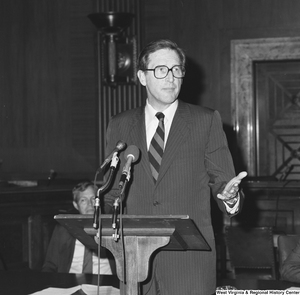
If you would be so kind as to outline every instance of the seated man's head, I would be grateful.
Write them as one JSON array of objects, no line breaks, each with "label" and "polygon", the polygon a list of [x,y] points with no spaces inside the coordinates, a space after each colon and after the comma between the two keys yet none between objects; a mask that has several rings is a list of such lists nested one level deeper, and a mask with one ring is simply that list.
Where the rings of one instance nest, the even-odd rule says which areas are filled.
[{"label": "seated man's head", "polygon": [[96,188],[92,182],[83,182],[78,184],[74,187],[72,191],[73,195],[73,203],[74,207],[78,210],[80,214],[93,214],[94,212],[94,208],[96,192]]}]

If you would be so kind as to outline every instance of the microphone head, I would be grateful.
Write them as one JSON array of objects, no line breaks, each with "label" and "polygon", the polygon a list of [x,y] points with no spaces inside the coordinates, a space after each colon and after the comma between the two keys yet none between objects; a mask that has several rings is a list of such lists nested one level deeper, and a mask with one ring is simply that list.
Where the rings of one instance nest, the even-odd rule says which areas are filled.
[{"label": "microphone head", "polygon": [[116,145],[116,149],[119,151],[120,151],[126,148],[127,144],[124,142],[120,140],[119,140]]},{"label": "microphone head", "polygon": [[128,146],[124,153],[124,157],[126,161],[128,157],[132,157],[132,163],[136,162],[138,160],[140,152],[138,148],[134,145],[129,145],[131,146]]}]

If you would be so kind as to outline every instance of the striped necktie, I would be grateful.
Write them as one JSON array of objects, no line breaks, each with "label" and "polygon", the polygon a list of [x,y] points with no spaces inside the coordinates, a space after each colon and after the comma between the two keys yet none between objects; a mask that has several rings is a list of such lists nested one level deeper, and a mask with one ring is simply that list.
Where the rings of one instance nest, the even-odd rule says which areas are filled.
[{"label": "striped necktie", "polygon": [[155,182],[157,181],[160,167],[164,150],[164,138],[165,134],[164,125],[164,114],[160,112],[159,111],[156,115],[159,121],[159,123],[155,133],[151,141],[148,154],[149,154],[149,157],[150,165],[153,177]]}]

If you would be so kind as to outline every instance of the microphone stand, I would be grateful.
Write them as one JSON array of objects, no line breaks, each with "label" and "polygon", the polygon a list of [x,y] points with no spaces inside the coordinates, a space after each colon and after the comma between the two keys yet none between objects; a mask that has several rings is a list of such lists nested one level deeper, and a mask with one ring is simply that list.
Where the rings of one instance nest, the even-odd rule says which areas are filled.
[{"label": "microphone stand", "polygon": [[118,221],[117,218],[119,210],[119,206],[121,202],[122,203],[124,199],[126,187],[130,179],[130,172],[129,172],[126,177],[125,181],[124,181],[123,185],[120,186],[120,190],[119,197],[115,199],[113,206],[112,224],[112,228],[116,231],[115,232],[113,235],[115,241],[117,241],[119,237],[118,231],[119,227]]},{"label": "microphone stand", "polygon": [[118,152],[115,152],[112,158],[109,174],[108,178],[106,182],[103,186],[98,189],[97,194],[95,200],[95,206],[94,204],[95,211],[94,209],[93,225],[94,229],[98,229],[99,225],[99,219],[100,199],[100,194],[104,192],[110,185],[112,181],[114,174],[114,172],[119,161],[118,154]]}]

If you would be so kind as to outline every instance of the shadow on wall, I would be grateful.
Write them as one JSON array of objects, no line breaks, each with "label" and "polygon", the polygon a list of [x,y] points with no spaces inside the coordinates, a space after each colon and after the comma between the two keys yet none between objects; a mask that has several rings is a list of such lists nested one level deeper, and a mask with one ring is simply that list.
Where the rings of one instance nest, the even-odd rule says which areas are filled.
[{"label": "shadow on wall", "polygon": [[247,167],[244,159],[243,158],[240,147],[239,142],[237,142],[237,138],[236,133],[233,128],[234,127],[226,124],[223,124],[223,129],[226,135],[228,143],[228,146],[232,156],[234,164],[235,170],[237,174],[242,171],[247,171],[246,167]]},{"label": "shadow on wall", "polygon": [[196,105],[200,105],[201,95],[204,93],[205,89],[205,82],[204,84],[205,78],[204,69],[198,64],[193,60],[191,58],[187,57],[186,64],[186,75],[185,75],[179,96],[179,99],[185,102]]},{"label": "shadow on wall", "polygon": [[[196,105],[201,105],[201,98],[206,89],[205,80],[205,73],[203,68],[195,61],[189,57],[187,57],[186,64],[186,72],[179,96],[179,99],[188,103]],[[246,166],[241,152],[239,144],[237,141],[236,134],[232,126],[224,124],[223,128],[227,138],[229,148],[231,153],[236,171],[238,173],[246,170]]]},{"label": "shadow on wall", "polygon": [[[204,69],[192,59],[187,56],[186,67],[186,72],[179,97],[179,99],[188,103],[196,105],[201,105],[201,97],[206,90],[205,83],[205,76]],[[223,128],[227,138],[228,144],[233,160],[236,171],[238,173],[246,170],[246,166],[240,149],[239,144],[237,141],[236,134],[232,126],[224,124]]]}]

